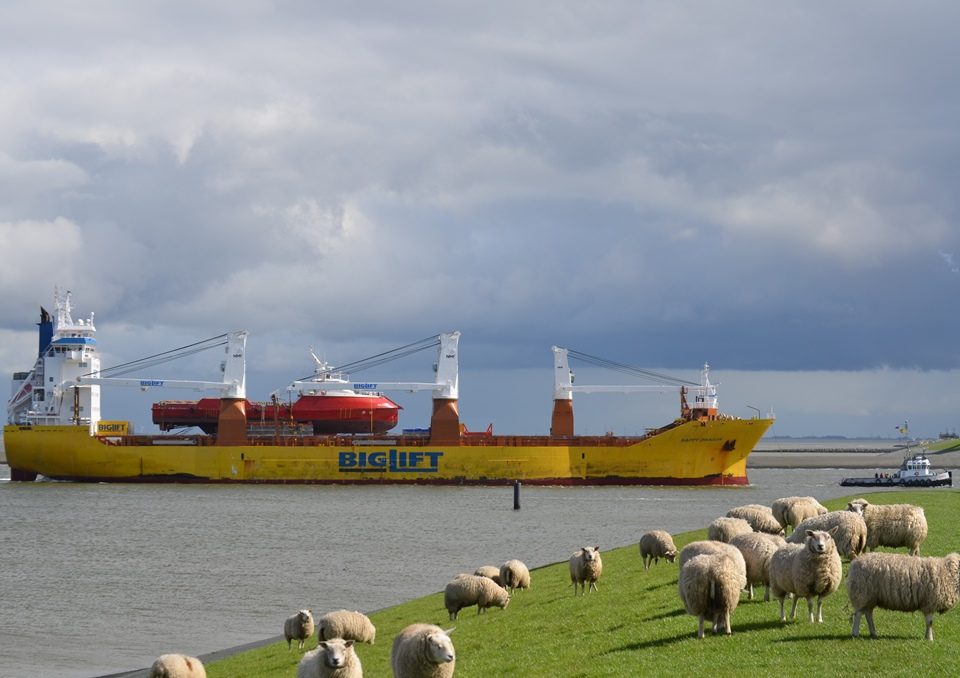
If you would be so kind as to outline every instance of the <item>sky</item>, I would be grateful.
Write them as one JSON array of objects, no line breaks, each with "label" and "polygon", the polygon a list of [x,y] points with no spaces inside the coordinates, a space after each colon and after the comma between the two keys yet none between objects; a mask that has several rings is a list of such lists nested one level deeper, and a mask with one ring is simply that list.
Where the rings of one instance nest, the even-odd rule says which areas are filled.
[{"label": "sky", "polygon": [[[513,433],[546,433],[552,400],[552,345],[695,380],[709,362],[723,411],[735,416],[776,413],[772,435],[894,436],[903,421],[921,438],[959,427],[960,158],[959,7],[954,3],[786,1],[410,2],[59,2],[9,0],[0,6],[0,386],[34,363],[39,306],[51,308],[55,284],[72,291],[76,317],[94,312],[104,367],[240,328],[248,329],[248,394],[256,400],[313,369],[308,347],[339,365],[453,329],[460,330],[460,413],[466,426]],[[578,433],[630,433],[667,422],[679,413],[676,393],[574,396]],[[434,356],[422,352],[357,379],[431,381]],[[124,393],[104,392],[104,409],[136,420],[156,398],[198,398],[194,393]],[[430,395],[397,393],[403,427],[427,425]],[[607,383],[622,377],[573,366],[580,382]]]}]

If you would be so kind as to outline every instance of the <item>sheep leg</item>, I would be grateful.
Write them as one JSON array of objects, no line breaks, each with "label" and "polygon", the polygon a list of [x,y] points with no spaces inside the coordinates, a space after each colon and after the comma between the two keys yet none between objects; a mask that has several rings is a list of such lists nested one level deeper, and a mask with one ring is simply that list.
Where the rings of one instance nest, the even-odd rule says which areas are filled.
[{"label": "sheep leg", "polygon": [[698,628],[697,639],[704,639],[704,615],[699,615],[698,620]]},{"label": "sheep leg", "polygon": [[866,616],[868,627],[870,634],[871,638],[877,638],[876,632],[873,619],[873,609],[872,608],[865,610],[864,615]]},{"label": "sheep leg", "polygon": [[751,581],[749,584],[748,582],[748,597],[749,601],[754,599],[754,594],[753,585]]},{"label": "sheep leg", "polygon": [[730,635],[732,633],[730,623],[730,614],[729,610],[724,610],[722,618],[722,622],[723,630],[726,635]]},{"label": "sheep leg", "polygon": [[818,595],[817,602],[817,619],[818,623],[823,623],[822,609],[823,601],[823,597]]},{"label": "sheep leg", "polygon": [[598,586],[596,582],[597,581],[591,581],[590,584],[590,590],[594,590],[598,591]]},{"label": "sheep leg", "polygon": [[926,630],[925,639],[931,641],[935,640],[934,639],[932,628],[934,616],[933,612],[925,614]]},{"label": "sheep leg", "polygon": [[859,637],[860,626],[861,616],[861,611],[855,609],[852,624],[852,637],[856,638]]},{"label": "sheep leg", "polygon": [[771,597],[770,592],[770,587],[768,583],[765,587],[764,603],[765,602],[769,602]]},{"label": "sheep leg", "polygon": [[791,614],[790,616],[791,620],[796,620],[796,614],[797,606],[799,601],[799,597],[794,594],[793,599],[791,610]]},{"label": "sheep leg", "polygon": [[784,598],[780,596],[779,600],[780,606],[780,620],[781,622],[785,622],[786,618],[785,617]]}]

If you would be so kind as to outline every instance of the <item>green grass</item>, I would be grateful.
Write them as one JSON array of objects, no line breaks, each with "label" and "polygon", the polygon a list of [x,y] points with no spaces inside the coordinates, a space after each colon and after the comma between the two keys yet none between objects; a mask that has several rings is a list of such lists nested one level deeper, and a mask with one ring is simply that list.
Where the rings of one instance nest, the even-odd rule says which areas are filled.
[{"label": "green grass", "polygon": [[[960,664],[960,611],[955,610],[934,619],[935,642],[923,641],[924,622],[921,614],[877,610],[874,616],[880,638],[871,641],[863,620],[860,639],[851,638],[851,616],[846,593],[846,568],[840,589],[824,602],[824,624],[807,623],[805,601],[800,602],[797,621],[780,623],[777,601],[762,602],[763,587],[752,602],[744,594],[732,618],[733,635],[696,639],[697,620],[685,613],[677,592],[678,565],[663,562],[644,572],[636,544],[603,553],[604,572],[599,591],[575,597],[569,584],[566,561],[531,571],[532,589],[517,592],[506,610],[492,609],[479,616],[473,607],[462,611],[457,622],[448,622],[441,592],[369,615],[377,628],[377,644],[356,646],[366,676],[391,676],[389,656],[393,636],[406,625],[418,621],[458,627],[452,636],[457,653],[456,675],[460,678],[502,676],[665,676],[722,675],[752,676],[776,673],[783,676],[952,675]],[[931,531],[921,550],[924,555],[942,555],[960,549],[960,524],[954,515],[960,506],[960,492],[951,490],[861,494],[876,503],[909,503],[924,506]],[[282,641],[212,663],[207,667],[210,678],[293,677],[301,654]],[[675,536],[677,547],[705,537],[705,529]],[[846,498],[824,502],[830,510],[844,507]],[[317,646],[314,636],[307,649]]]}]

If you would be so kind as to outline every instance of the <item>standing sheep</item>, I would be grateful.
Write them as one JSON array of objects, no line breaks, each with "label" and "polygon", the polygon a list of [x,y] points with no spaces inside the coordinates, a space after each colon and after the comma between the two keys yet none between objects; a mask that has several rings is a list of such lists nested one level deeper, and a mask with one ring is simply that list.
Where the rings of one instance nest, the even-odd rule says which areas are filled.
[{"label": "standing sheep", "polygon": [[774,517],[785,530],[789,527],[795,528],[801,522],[806,519],[827,513],[828,509],[821,505],[813,496],[792,496],[776,499],[771,506],[771,510]]},{"label": "standing sheep", "polygon": [[515,589],[526,589],[530,588],[531,582],[530,574],[526,565],[520,560],[512,559],[505,562],[501,567],[499,573],[500,578],[504,587],[509,589],[512,595]]},{"label": "standing sheep", "polygon": [[869,503],[866,499],[858,498],[848,503],[848,510],[862,516],[867,526],[866,548],[873,549],[882,546],[895,548],[900,547],[907,547],[911,555],[919,555],[921,543],[927,538],[928,527],[923,508],[908,504],[896,504],[876,505]]},{"label": "standing sheep", "polygon": [[500,576],[500,568],[490,565],[485,565],[477,568],[473,574],[477,576],[483,576],[492,580],[501,587],[504,587],[504,583]]},{"label": "standing sheep", "polygon": [[502,609],[507,607],[510,601],[509,593],[488,578],[474,575],[462,574],[456,577],[446,585],[444,596],[444,604],[449,613],[451,620],[456,620],[459,610],[474,605],[478,605],[478,614],[483,613],[488,607],[497,606]]},{"label": "standing sheep", "polygon": [[770,508],[766,506],[758,504],[752,504],[733,508],[726,513],[727,517],[740,518],[746,520],[754,531],[784,536],[784,530],[780,524],[774,517]]},{"label": "standing sheep", "polygon": [[158,657],[152,665],[149,674],[149,678],[206,678],[206,671],[201,661],[197,658],[181,654],[165,654]]},{"label": "standing sheep", "polygon": [[598,590],[597,582],[601,576],[603,567],[599,546],[590,547],[586,546],[577,551],[569,558],[569,569],[571,581],[574,587],[574,594],[577,595],[579,585],[583,595],[591,589]]},{"label": "standing sheep", "polygon": [[359,611],[350,611],[345,609],[326,613],[317,620],[318,640],[322,641],[338,638],[374,644],[376,635],[376,628],[368,617]]},{"label": "standing sheep", "polygon": [[707,535],[708,540],[712,540],[727,543],[735,536],[746,533],[750,533],[754,531],[749,522],[742,518],[730,517],[718,517],[708,526]]},{"label": "standing sheep", "polygon": [[871,553],[862,556],[851,563],[848,575],[848,591],[851,605],[854,610],[852,626],[852,637],[858,637],[861,614],[865,614],[871,638],[877,637],[873,619],[873,609],[877,607],[890,610],[910,612],[919,610],[924,614],[926,627],[925,639],[933,641],[932,625],[935,612],[943,613],[953,608],[960,598],[960,555],[952,553],[944,557],[917,557],[903,554]]},{"label": "standing sheep", "polygon": [[353,648],[354,641],[337,638],[327,641],[321,641],[316,649],[306,653],[298,664],[297,671],[297,678],[362,678],[363,673],[361,663]]},{"label": "standing sheep", "polygon": [[287,618],[284,623],[284,637],[288,644],[288,651],[291,647],[291,644],[294,639],[298,640],[298,649],[303,650],[305,640],[309,638],[313,633],[315,625],[312,613],[309,609],[301,609],[295,614]]},{"label": "standing sheep", "polygon": [[807,530],[804,545],[788,544],[780,548],[772,555],[769,565],[769,585],[772,596],[780,601],[780,620],[785,621],[784,600],[786,593],[792,593],[794,597],[790,618],[795,620],[798,601],[802,597],[807,599],[809,622],[814,623],[814,610],[813,597],[817,598],[817,608],[816,621],[823,623],[822,610],[823,599],[837,590],[842,576],[842,563],[831,533],[819,530]]},{"label": "standing sheep", "polygon": [[845,511],[832,511],[825,514],[803,520],[787,538],[787,542],[792,544],[803,543],[807,530],[818,530],[827,531],[837,528],[833,534],[837,550],[842,556],[852,560],[864,551],[868,533],[867,526],[862,517],[852,512]]},{"label": "standing sheep", "polygon": [[648,570],[651,564],[657,564],[660,558],[664,558],[671,563],[673,563],[677,553],[677,549],[673,541],[672,537],[668,532],[660,530],[652,530],[642,535],[639,544],[640,554],[644,564],[644,569]]},{"label": "standing sheep", "polygon": [[773,554],[777,549],[786,544],[785,540],[781,537],[764,533],[752,532],[735,536],[728,543],[739,550],[743,556],[746,566],[746,574],[749,600],[754,598],[753,584],[764,584],[766,588],[764,601],[769,601],[770,597],[769,576],[769,562]]},{"label": "standing sheep", "polygon": [[693,541],[682,548],[679,555],[679,564],[682,569],[684,564],[695,556],[705,554],[714,555],[716,554],[725,555],[733,560],[743,572],[744,577],[746,577],[746,566],[744,558],[739,549],[727,543],[709,540]]},{"label": "standing sheep", "polygon": [[395,637],[391,652],[391,665],[394,678],[449,678],[453,676],[455,667],[455,650],[449,634],[455,629],[444,630],[434,625],[417,623],[407,626]]},{"label": "standing sheep", "polygon": [[693,557],[681,567],[678,583],[678,589],[680,597],[688,614],[698,617],[698,626],[697,639],[704,638],[704,619],[709,616],[713,624],[713,632],[731,634],[730,615],[737,607],[740,591],[746,584],[746,579],[738,563],[725,554],[702,554]]}]

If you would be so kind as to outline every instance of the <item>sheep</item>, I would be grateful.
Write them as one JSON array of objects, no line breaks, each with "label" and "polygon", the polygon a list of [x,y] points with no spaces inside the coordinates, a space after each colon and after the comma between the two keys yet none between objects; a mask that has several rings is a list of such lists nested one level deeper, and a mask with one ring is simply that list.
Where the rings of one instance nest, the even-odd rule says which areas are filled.
[{"label": "sheep", "polygon": [[339,638],[319,642],[317,648],[306,653],[298,664],[297,671],[297,678],[362,678],[363,673],[360,660],[354,650],[354,641]]},{"label": "sheep", "polygon": [[642,535],[639,544],[640,554],[644,564],[644,569],[648,570],[651,564],[658,564],[659,558],[665,558],[668,562],[673,563],[676,557],[677,549],[673,541],[672,537],[668,532],[660,530],[652,530]]},{"label": "sheep", "polygon": [[746,584],[745,575],[737,562],[725,554],[701,554],[693,557],[684,563],[681,569],[678,582],[678,589],[680,597],[688,614],[698,617],[698,626],[697,639],[704,638],[704,620],[708,615],[712,618],[714,634],[722,631],[727,635],[731,634],[730,615],[736,609],[739,599],[739,592]]},{"label": "sheep", "polygon": [[822,505],[813,496],[793,496],[776,499],[771,505],[771,510],[774,517],[785,530],[789,527],[795,528],[804,519],[827,513],[828,509]]},{"label": "sheep", "polygon": [[726,517],[741,518],[748,522],[754,531],[784,536],[784,531],[781,525],[774,517],[770,508],[766,506],[758,504],[752,504],[743,506],[736,507],[728,511]]},{"label": "sheep", "polygon": [[862,556],[851,563],[848,575],[848,592],[851,605],[854,610],[852,625],[852,636],[858,638],[861,614],[865,614],[871,638],[877,637],[873,619],[873,608],[878,607],[884,609],[909,612],[920,610],[924,615],[926,628],[925,639],[933,641],[932,623],[935,612],[943,613],[953,608],[960,598],[960,555],[952,553],[944,557],[917,557],[903,554],[883,553],[870,553]]},{"label": "sheep", "polygon": [[817,530],[828,531],[834,527],[839,528],[833,535],[837,550],[842,556],[851,560],[863,552],[867,541],[868,530],[866,524],[861,516],[849,511],[832,511],[825,514],[803,520],[794,530],[787,539],[788,543],[796,544],[805,541],[806,530]]},{"label": "sheep", "polygon": [[569,568],[570,576],[574,589],[574,594],[577,595],[579,586],[583,595],[590,590],[598,590],[597,582],[601,576],[603,567],[599,546],[590,547],[586,546],[576,551],[569,559]]},{"label": "sheep", "polygon": [[760,582],[766,586],[764,601],[769,601],[770,597],[769,580],[769,561],[775,551],[787,542],[781,537],[764,533],[751,532],[734,536],[729,543],[740,551],[745,561],[748,592],[748,596],[751,601],[754,596],[753,585]]},{"label": "sheep", "polygon": [[317,620],[318,640],[322,641],[334,638],[340,638],[374,644],[376,635],[376,628],[368,617],[359,611],[351,611],[343,609],[327,613]]},{"label": "sheep", "polygon": [[822,608],[823,599],[837,590],[842,576],[842,563],[832,535],[838,529],[834,527],[831,531],[805,530],[805,544],[787,544],[780,548],[772,555],[769,565],[769,588],[773,597],[780,601],[780,621],[785,621],[784,600],[786,593],[792,593],[794,597],[790,618],[795,620],[798,601],[802,597],[807,599],[809,623],[814,623],[814,610],[813,597],[817,598],[816,622],[823,623]]},{"label": "sheep", "polygon": [[454,646],[450,638],[454,628],[444,630],[436,625],[417,623],[405,627],[394,639],[391,654],[391,665],[394,678],[449,678],[453,676],[456,662]]},{"label": "sheep", "polygon": [[506,608],[510,601],[510,594],[488,578],[474,575],[459,575],[447,584],[444,593],[444,604],[449,613],[450,620],[456,620],[459,610],[474,605],[478,605],[478,614],[483,613],[488,607],[497,606],[502,609]]},{"label": "sheep", "polygon": [[746,564],[743,556],[739,549],[729,544],[717,541],[707,540],[702,540],[689,543],[680,551],[679,558],[679,564],[681,568],[689,560],[698,555],[707,554],[713,555],[718,554],[727,556],[736,562],[746,578]]},{"label": "sheep", "polygon": [[477,568],[473,574],[477,576],[483,576],[492,580],[501,587],[504,587],[504,583],[500,576],[500,567],[489,565],[485,565]]},{"label": "sheep", "polygon": [[867,529],[866,548],[871,549],[881,546],[897,548],[903,546],[908,548],[910,555],[919,555],[921,543],[926,539],[928,531],[927,521],[922,507],[908,504],[895,504],[877,505],[869,503],[866,499],[858,498],[848,503],[848,510],[863,516]]},{"label": "sheep", "polygon": [[181,654],[165,654],[160,656],[153,662],[149,674],[149,678],[206,678],[206,671],[201,661],[197,658]]},{"label": "sheep", "polygon": [[529,571],[526,565],[520,560],[512,559],[507,561],[501,566],[499,574],[503,586],[510,589],[511,595],[515,589],[528,589],[531,585],[531,580]]},{"label": "sheep", "polygon": [[315,623],[311,610],[302,608],[299,612],[287,618],[284,623],[284,636],[288,644],[288,650],[291,649],[291,644],[293,639],[298,639],[298,649],[303,650],[305,641],[313,634]]},{"label": "sheep", "polygon": [[733,537],[739,534],[750,533],[754,531],[749,522],[742,518],[728,517],[718,517],[708,527],[707,535],[708,539],[726,543]]}]

